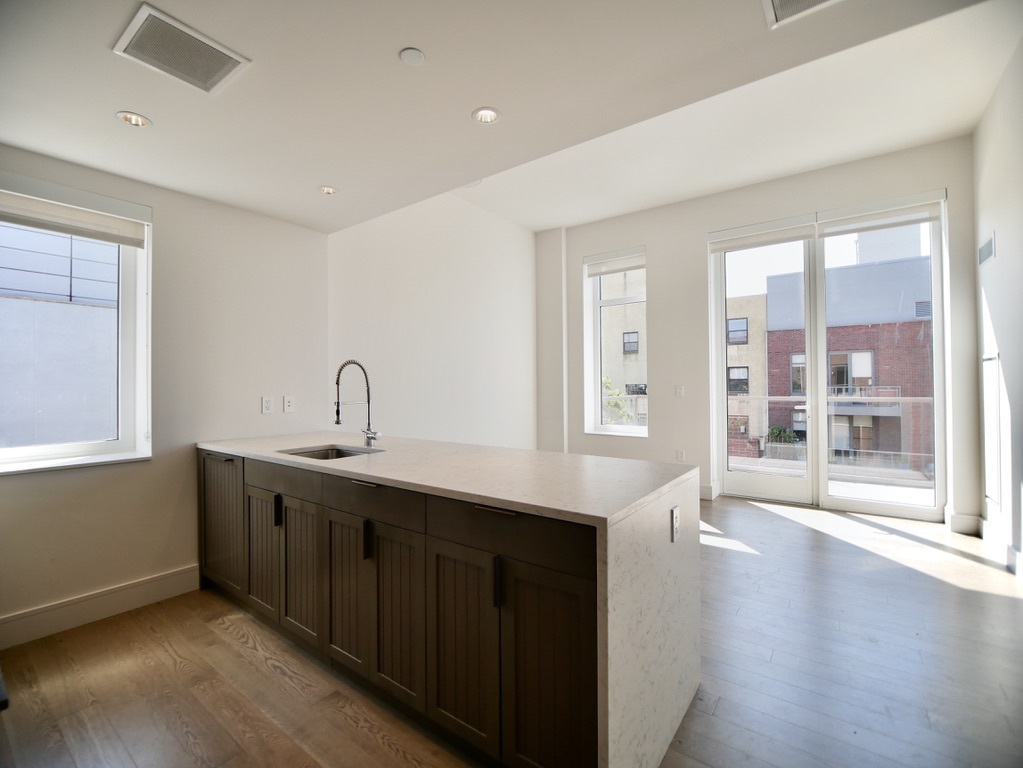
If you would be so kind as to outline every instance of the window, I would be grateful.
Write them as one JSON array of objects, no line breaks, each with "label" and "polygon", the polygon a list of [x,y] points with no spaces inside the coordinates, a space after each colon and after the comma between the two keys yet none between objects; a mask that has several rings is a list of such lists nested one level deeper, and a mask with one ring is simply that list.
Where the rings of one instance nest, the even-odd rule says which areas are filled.
[{"label": "window", "polygon": [[807,417],[805,407],[792,410],[791,422],[793,432],[797,433],[799,439],[805,440],[807,425]]},{"label": "window", "polygon": [[801,354],[792,354],[790,357],[791,379],[791,394],[801,396],[806,394],[806,356],[804,352]]},{"label": "window", "polygon": [[855,352],[833,352],[829,354],[830,375],[829,384],[829,394],[857,394],[868,395],[873,382],[872,372],[873,368],[872,355],[871,351],[857,351]]},{"label": "window", "polygon": [[646,285],[645,248],[638,248],[584,259],[584,302],[586,309],[585,339],[586,377],[585,408],[585,428],[587,432],[639,436],[647,435],[646,350],[638,342],[646,327]]},{"label": "window", "polygon": [[733,394],[740,393],[749,393],[749,368],[745,366],[734,366],[727,369],[728,383],[727,381],[728,392]]},{"label": "window", "polygon": [[748,318],[729,318],[727,321],[727,344],[741,345],[748,344]]},{"label": "window", "polygon": [[0,472],[15,472],[146,458],[151,455],[149,389],[149,260],[146,240],[149,209],[0,172],[0,361]]}]

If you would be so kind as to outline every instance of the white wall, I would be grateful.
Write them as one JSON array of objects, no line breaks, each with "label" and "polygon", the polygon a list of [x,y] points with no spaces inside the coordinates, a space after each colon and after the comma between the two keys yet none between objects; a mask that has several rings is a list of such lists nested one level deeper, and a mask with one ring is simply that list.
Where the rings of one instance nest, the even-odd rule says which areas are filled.
[{"label": "white wall", "polygon": [[[322,377],[326,338],[326,236],[264,217],[0,145],[0,169],[149,206],[153,208],[152,285],[153,458],[146,462],[0,476],[0,649],[197,587],[197,503],[195,441],[296,431],[321,426]],[[275,395],[275,413],[263,417],[258,409],[261,394]],[[299,407],[294,413],[282,414],[280,398],[285,394],[295,395]]]},{"label": "white wall", "polygon": [[[533,233],[451,195],[442,195],[329,236],[328,302],[329,322],[327,369],[318,374],[323,384],[321,397],[324,415],[332,414],[336,368],[344,359],[355,358],[366,366],[372,389],[374,428],[382,433],[381,448],[389,435],[533,449],[536,444],[536,365]],[[342,400],[363,400],[361,375],[355,368],[344,371]],[[343,413],[346,425],[357,431],[366,425],[363,406],[347,406]]]},{"label": "white wall", "polygon": [[[948,426],[950,460],[954,468],[949,503],[959,530],[976,529],[980,504],[979,443],[977,406],[972,141],[966,137],[791,177],[568,229],[566,234],[567,380],[567,427],[569,451],[674,462],[679,449],[685,450],[687,462],[700,464],[702,493],[707,498],[719,492],[711,483],[710,364],[707,237],[709,232],[828,210],[882,202],[947,187],[952,273],[946,276],[951,292],[951,418]],[[583,433],[582,296],[582,259],[587,255],[646,245],[648,278],[649,390],[649,437],[645,439]],[[545,361],[538,373],[542,400],[555,398],[558,375]],[[540,317],[558,318],[557,307],[544,307]],[[676,384],[685,386],[685,397],[674,397]]]},{"label": "white wall", "polygon": [[565,308],[562,298],[565,294],[565,230],[561,228],[535,234],[536,261],[537,353],[537,371],[544,373],[537,381],[537,445],[538,449],[562,452],[566,450],[566,321]]},{"label": "white wall", "polygon": [[990,530],[1009,548],[1010,562],[1019,574],[1023,559],[1021,552],[1023,477],[1023,351],[1019,335],[1023,327],[1023,303],[1020,299],[1020,290],[1023,285],[1023,140],[1023,46],[1022,42],[1010,62],[975,134],[977,219],[977,247],[995,233],[996,256],[978,268],[982,307],[989,321],[985,353],[996,352],[1000,355],[1004,401],[1010,412],[1002,412],[1001,493],[1001,520],[992,520]]}]

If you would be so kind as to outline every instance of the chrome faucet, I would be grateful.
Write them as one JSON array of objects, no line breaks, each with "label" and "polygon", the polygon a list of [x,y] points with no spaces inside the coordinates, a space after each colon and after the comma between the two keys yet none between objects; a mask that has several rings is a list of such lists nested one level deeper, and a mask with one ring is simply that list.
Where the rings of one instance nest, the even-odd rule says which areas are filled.
[{"label": "chrome faucet", "polygon": [[[362,404],[367,405],[367,427],[362,431],[365,436],[365,443],[366,447],[372,447],[373,441],[379,437],[379,433],[371,429],[371,399],[368,375],[363,365],[356,360],[350,359],[341,364],[336,374],[337,399],[335,403],[335,425],[342,425],[341,405]],[[342,371],[350,365],[356,365],[362,372],[364,377],[366,390],[366,401],[353,401],[342,403],[340,384]]]}]

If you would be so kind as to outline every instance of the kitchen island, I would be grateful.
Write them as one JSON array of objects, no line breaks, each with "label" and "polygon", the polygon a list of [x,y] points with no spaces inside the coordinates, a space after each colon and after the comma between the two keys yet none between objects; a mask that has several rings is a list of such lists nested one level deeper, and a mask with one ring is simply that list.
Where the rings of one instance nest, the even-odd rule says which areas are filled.
[{"label": "kitchen island", "polygon": [[[684,465],[395,438],[379,438],[373,452],[328,459],[296,455],[295,451],[340,446],[362,449],[363,435],[325,432],[200,443],[200,563],[205,581],[237,596],[315,649],[476,748],[507,765],[594,765],[626,768],[657,767],[697,689],[699,673],[699,469]],[[374,583],[369,600],[349,593],[358,579]],[[414,599],[389,600],[402,577]],[[414,658],[388,666],[392,648],[400,646]],[[401,625],[404,642],[393,643],[382,635]],[[494,646],[493,659],[477,650]]]}]

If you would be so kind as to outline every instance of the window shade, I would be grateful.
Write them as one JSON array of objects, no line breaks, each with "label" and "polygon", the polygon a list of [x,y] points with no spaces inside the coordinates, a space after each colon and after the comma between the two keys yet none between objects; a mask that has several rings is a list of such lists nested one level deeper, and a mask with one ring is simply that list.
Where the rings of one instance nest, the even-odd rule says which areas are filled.
[{"label": "window shade", "polygon": [[639,247],[595,255],[584,258],[585,277],[589,278],[623,272],[644,267],[646,250],[644,245]]},{"label": "window shade", "polygon": [[711,252],[716,254],[801,240],[812,239],[815,235],[813,216],[803,216],[769,223],[711,232],[708,237]]},{"label": "window shade", "polygon": [[0,190],[0,220],[17,225],[51,230],[74,236],[82,237],[139,248],[145,247],[146,226],[144,222],[127,219],[96,211],[79,208],[6,191]]}]

